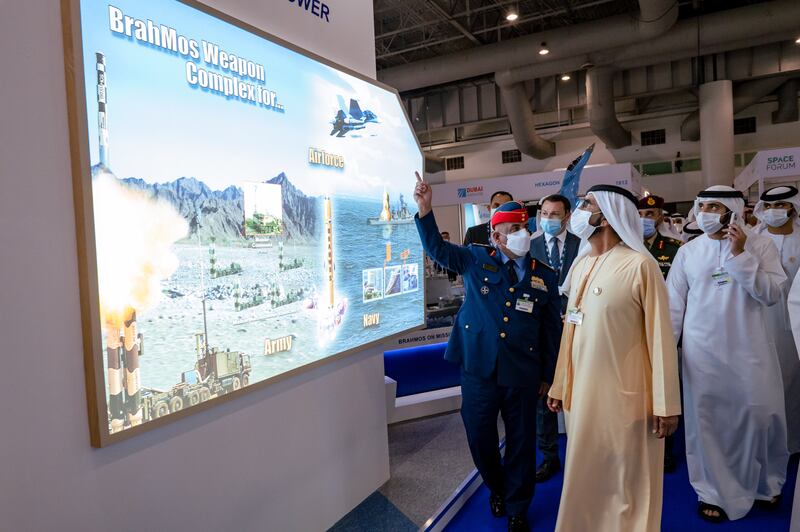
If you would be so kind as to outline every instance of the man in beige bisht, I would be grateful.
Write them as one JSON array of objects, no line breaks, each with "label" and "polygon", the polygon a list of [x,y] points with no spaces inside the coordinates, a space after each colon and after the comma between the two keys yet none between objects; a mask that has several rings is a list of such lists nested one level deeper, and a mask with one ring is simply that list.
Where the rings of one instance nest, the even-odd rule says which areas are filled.
[{"label": "man in beige bisht", "polygon": [[598,185],[591,188],[571,218],[571,231],[583,239],[584,245],[563,288],[569,291],[569,302],[554,381],[549,396],[548,406],[554,411],[565,410],[568,436],[565,476],[556,530],[560,532],[658,532],[661,524],[664,439],[677,429],[680,406],[676,344],[672,330],[665,284],[658,265],[644,246],[636,199],[629,191],[612,185]]}]

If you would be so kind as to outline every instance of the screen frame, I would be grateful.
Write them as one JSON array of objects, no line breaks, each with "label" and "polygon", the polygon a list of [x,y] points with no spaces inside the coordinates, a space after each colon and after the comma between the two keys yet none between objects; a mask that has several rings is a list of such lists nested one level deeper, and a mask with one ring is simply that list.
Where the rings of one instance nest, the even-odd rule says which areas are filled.
[{"label": "screen frame", "polygon": [[[425,328],[425,285],[421,283],[422,296],[421,323],[382,338],[295,368],[176,412],[112,434],[108,429],[107,409],[99,300],[96,241],[95,237],[89,147],[88,120],[84,74],[83,47],[80,14],[80,0],[61,0],[61,9],[70,153],[70,171],[72,177],[76,232],[85,382],[91,447],[101,448],[130,438],[251,393],[367,350],[390,343],[394,339],[409,332]],[[424,171],[424,154],[405,107],[396,89],[304,49],[249,24],[195,0],[171,0],[185,5],[315,61],[394,94],[397,99],[419,152],[422,166],[419,170]]]}]

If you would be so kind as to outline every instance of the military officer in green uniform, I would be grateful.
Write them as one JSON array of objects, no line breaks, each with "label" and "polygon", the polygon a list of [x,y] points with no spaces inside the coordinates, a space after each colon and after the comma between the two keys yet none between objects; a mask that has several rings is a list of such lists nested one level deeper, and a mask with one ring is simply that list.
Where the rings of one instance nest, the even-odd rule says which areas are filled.
[{"label": "military officer in green uniform", "polygon": [[[642,225],[645,245],[658,263],[665,280],[668,274],[674,259],[682,242],[678,240],[662,235],[658,229],[664,220],[664,200],[661,196],[649,195],[640,199],[638,207]],[[674,472],[677,467],[673,453],[673,436],[668,436],[665,440],[664,472]]]},{"label": "military officer in green uniform", "polygon": [[665,279],[682,242],[663,235],[657,230],[664,220],[663,208],[664,199],[658,196],[650,195],[639,200],[639,212],[641,219],[645,244],[657,262]]}]

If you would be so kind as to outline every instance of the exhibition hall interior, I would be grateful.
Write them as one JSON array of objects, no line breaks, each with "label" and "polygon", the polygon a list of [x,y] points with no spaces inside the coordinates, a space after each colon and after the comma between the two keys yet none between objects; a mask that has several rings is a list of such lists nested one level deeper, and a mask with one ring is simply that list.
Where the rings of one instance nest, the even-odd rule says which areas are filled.
[{"label": "exhibition hall interior", "polygon": [[0,532],[206,531],[281,532],[530,531],[587,532],[800,531],[800,280],[800,0],[0,0],[0,250],[2,369],[0,375]]}]

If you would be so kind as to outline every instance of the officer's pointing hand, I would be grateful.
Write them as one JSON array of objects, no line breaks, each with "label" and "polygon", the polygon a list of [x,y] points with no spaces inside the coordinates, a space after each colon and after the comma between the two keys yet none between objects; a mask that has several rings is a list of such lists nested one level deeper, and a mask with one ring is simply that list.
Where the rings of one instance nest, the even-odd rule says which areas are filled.
[{"label": "officer's pointing hand", "polygon": [[417,204],[420,218],[425,216],[431,211],[432,195],[432,188],[426,183],[425,183],[419,173],[415,171],[416,178],[417,180],[414,193],[414,198]]}]

